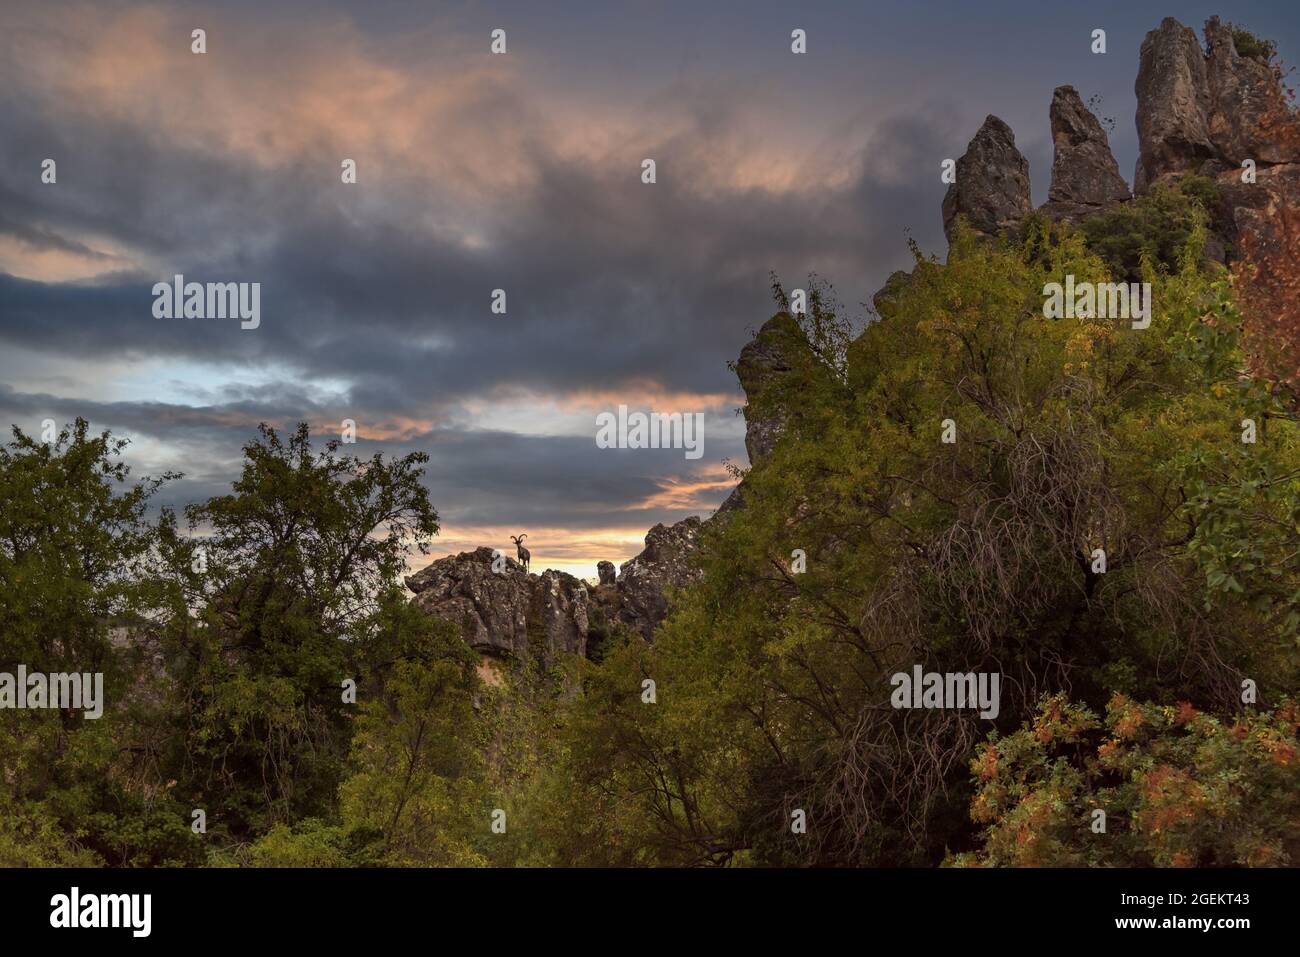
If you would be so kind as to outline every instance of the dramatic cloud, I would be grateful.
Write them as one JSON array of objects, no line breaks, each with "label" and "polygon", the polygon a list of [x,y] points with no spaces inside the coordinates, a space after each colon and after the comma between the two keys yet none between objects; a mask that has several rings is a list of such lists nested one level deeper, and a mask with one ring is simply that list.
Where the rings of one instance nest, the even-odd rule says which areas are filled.
[{"label": "dramatic cloud", "polygon": [[[82,417],[133,437],[132,460],[141,468],[187,472],[167,496],[175,504],[219,491],[237,470],[241,446],[261,422],[335,432],[345,417],[357,421],[359,453],[429,451],[428,484],[447,528],[440,550],[499,543],[507,531],[528,530],[536,557],[589,575],[597,558],[629,558],[648,525],[716,508],[731,486],[723,461],[745,464],[739,392],[726,365],[770,312],[769,272],[795,287],[812,271],[829,280],[855,316],[890,271],[908,264],[907,237],[941,250],[939,161],[959,154],[991,103],[1017,130],[1042,193],[1051,159],[1045,112],[1053,85],[1069,82],[1110,96],[1103,111],[1122,117],[1115,150],[1131,166],[1131,78],[1138,43],[1156,18],[1128,14],[1112,28],[1112,71],[1076,52],[1064,57],[1032,46],[1033,16],[1010,37],[906,32],[885,43],[886,10],[799,13],[812,41],[806,58],[788,53],[788,14],[760,3],[724,17],[681,5],[653,18],[637,5],[602,5],[565,29],[531,3],[487,11],[475,5],[357,3],[69,4],[18,0],[0,13],[0,418],[35,431],[42,417]],[[693,463],[673,450],[597,450],[594,414],[617,407],[705,413],[705,458]],[[151,286],[179,273],[194,281],[261,282],[261,327],[245,332],[235,321],[153,318]],[[488,31],[508,27],[509,55],[488,54]],[[44,158],[58,161],[57,185],[39,182]],[[206,29],[208,53],[190,53],[190,31]],[[344,158],[357,161],[358,183],[339,182]],[[656,159],[658,183],[641,183],[642,159]],[[496,288],[507,291],[506,315],[488,310]],[[1003,47],[1025,47],[1014,77]],[[978,14],[953,4],[947,14],[979,22]]]}]

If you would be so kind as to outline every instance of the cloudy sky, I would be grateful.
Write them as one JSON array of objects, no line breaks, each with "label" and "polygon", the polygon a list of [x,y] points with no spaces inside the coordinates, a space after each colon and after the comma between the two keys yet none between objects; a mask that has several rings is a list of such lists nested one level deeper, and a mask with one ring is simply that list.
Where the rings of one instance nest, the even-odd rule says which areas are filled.
[{"label": "cloudy sky", "polygon": [[[1168,14],[1196,27],[1217,11],[1277,41],[1285,61],[1300,60],[1300,23],[1291,0],[1272,3],[1024,2],[683,3],[599,2],[442,3],[391,0],[169,3],[0,1],[0,420],[39,433],[41,419],[82,417],[131,438],[136,472],[184,471],[165,498],[178,506],[225,490],[259,421],[336,435],[345,417],[358,423],[357,453],[428,451],[427,482],[444,526],[435,557],[527,532],[536,564],[593,576],[595,561],[631,558],[650,525],[711,512],[731,488],[724,461],[745,465],[739,388],[726,365],[770,313],[769,271],[794,288],[812,271],[831,282],[853,318],[891,270],[907,265],[907,237],[942,255],[940,162],[959,155],[988,112],[1007,120],[1031,165],[1035,202],[1045,200],[1051,161],[1047,111],[1054,86],[1070,83],[1115,123],[1111,146],[1130,180],[1136,154],[1133,83],[1142,36]],[[680,450],[597,449],[595,415],[617,408],[705,413],[704,457],[688,461]],[[179,272],[192,281],[261,282],[261,324],[154,318],[152,285]],[[1090,32],[1107,30],[1108,53],[1090,53]],[[806,30],[808,53],[790,53],[792,29]],[[490,54],[490,33],[506,30],[507,54]],[[657,183],[641,183],[642,159],[657,161]],[[341,183],[341,162],[356,160],[358,183]],[[507,290],[507,314],[490,312],[495,288]],[[193,29],[206,30],[207,54],[191,53]],[[40,182],[44,159],[57,161],[57,183]]]}]

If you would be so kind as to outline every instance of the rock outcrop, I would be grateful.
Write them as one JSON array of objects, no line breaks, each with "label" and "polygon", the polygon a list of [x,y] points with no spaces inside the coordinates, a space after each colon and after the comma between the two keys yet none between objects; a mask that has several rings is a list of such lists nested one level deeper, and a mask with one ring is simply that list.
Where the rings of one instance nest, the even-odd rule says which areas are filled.
[{"label": "rock outcrop", "polygon": [[1194,32],[1171,17],[1166,17],[1158,28],[1148,33],[1141,47],[1136,89],[1138,100],[1136,119],[1139,138],[1139,157],[1135,173],[1135,192],[1142,193],[1157,179],[1167,174],[1194,171],[1213,154],[1206,117],[1208,110],[1208,90],[1204,54]]},{"label": "rock outcrop", "polygon": [[[1240,56],[1229,28],[1212,18],[1206,25],[1206,50],[1193,32],[1170,17],[1144,39],[1137,81],[1139,148],[1135,190],[1140,195],[1161,182],[1192,173],[1215,178],[1222,198],[1210,237],[1239,276],[1239,292],[1256,327],[1252,337],[1272,349],[1268,365],[1300,387],[1300,119],[1286,101],[1277,69],[1257,58]],[[507,557],[503,571],[492,572],[493,551],[487,547],[442,559],[406,580],[419,606],[431,614],[460,623],[471,646],[492,655],[513,655],[528,650],[585,655],[591,611],[627,626],[649,640],[669,610],[668,590],[689,585],[700,574],[692,561],[707,528],[745,506],[743,481],[712,517],[656,526],[647,533],[645,550],[616,570],[608,560],[598,563],[599,584],[591,588],[574,577],[551,570],[532,576]],[[1079,222],[1131,199],[1101,125],[1070,86],[1056,88],[1049,111],[1054,151],[1051,187],[1043,211],[1053,218]],[[1031,211],[1029,170],[1008,125],[989,115],[957,164],[957,182],[949,187],[943,203],[944,230],[950,241],[957,216],[964,216],[979,235],[990,236],[1016,229]],[[807,342],[794,317],[782,312],[768,320],[741,353],[735,369],[747,397],[745,446],[752,466],[761,466],[787,430],[798,427],[797,414],[772,387],[794,369]],[[909,274],[899,272],[872,299],[877,312],[886,322]],[[1255,163],[1255,182],[1243,182],[1243,162]],[[850,344],[850,376],[854,375],[854,344]]]},{"label": "rock outcrop", "polygon": [[[405,581],[417,605],[429,614],[461,625],[467,641],[477,650],[495,656],[514,656],[528,649],[585,655],[591,612],[597,608],[607,621],[622,623],[649,641],[669,610],[668,590],[685,587],[699,576],[693,561],[705,529],[743,506],[743,481],[711,518],[689,517],[672,525],[657,524],[646,534],[644,550],[617,570],[608,560],[597,563],[599,584],[592,587],[569,575],[552,570],[530,575],[512,559],[502,556],[497,563],[501,571],[493,572],[493,549],[486,547],[437,560]],[[771,387],[792,370],[796,350],[809,347],[794,317],[780,312],[766,322],[736,360],[737,375],[749,401],[745,408],[746,446],[752,466],[768,457],[789,421],[790,415],[775,398]]]},{"label": "rock outcrop", "polygon": [[[418,606],[431,615],[460,624],[470,645],[483,653],[498,656],[519,655],[527,649],[585,655],[591,610],[598,609],[607,621],[622,623],[649,641],[669,610],[668,590],[685,587],[699,576],[692,561],[705,528],[743,507],[744,481],[708,520],[693,516],[671,525],[657,524],[646,533],[644,550],[615,571],[613,563],[604,560],[597,564],[599,584],[591,588],[572,576],[552,570],[530,575],[510,557],[498,559],[499,573],[492,570],[494,551],[487,547],[438,560],[405,580]],[[752,466],[768,457],[789,421],[789,412],[776,400],[770,388],[794,367],[795,349],[808,349],[807,341],[794,318],[784,311],[768,320],[741,353],[735,367],[749,401],[746,406],[746,447]]]},{"label": "rock outcrop", "polygon": [[1088,110],[1073,87],[1061,86],[1055,90],[1050,109],[1051,130],[1054,147],[1054,158],[1046,212],[1055,219],[1080,220],[1131,198],[1128,186],[1120,174],[1105,132],[1092,112]]},{"label": "rock outcrop", "polygon": [[[1231,28],[1212,17],[1205,25],[1206,47],[1203,51],[1193,31],[1169,17],[1142,44],[1142,62],[1136,86],[1140,152],[1137,192],[1145,192],[1158,183],[1192,172],[1215,179],[1222,200],[1212,223],[1236,277],[1247,320],[1247,347],[1256,366],[1300,392],[1300,117],[1287,101],[1278,69],[1259,58],[1243,56],[1237,51]],[[1254,183],[1248,180],[1246,160],[1254,161]]]},{"label": "rock outcrop", "polygon": [[766,321],[752,340],[743,347],[735,367],[740,384],[748,400],[743,412],[746,422],[745,446],[751,465],[756,464],[771,453],[788,421],[788,412],[764,400],[767,388],[783,375],[791,371],[794,358],[791,351],[806,341],[796,321],[789,313],[781,312]]},{"label": "rock outcrop", "polygon": [[692,561],[699,544],[699,536],[707,521],[693,516],[670,526],[658,523],[645,536],[646,548],[638,555],[622,564],[615,585],[597,588],[596,600],[610,620],[616,620],[638,632],[647,640],[651,640],[655,628],[667,615],[669,608],[667,589],[685,587],[700,576]]},{"label": "rock outcrop", "polygon": [[649,640],[669,611],[667,589],[684,587],[699,576],[691,561],[706,521],[693,516],[673,525],[656,524],[646,535],[644,551],[623,564],[615,580],[612,562],[601,562],[601,583],[593,588],[574,576],[552,569],[530,575],[515,561],[484,547],[439,559],[404,580],[415,596],[414,603],[426,613],[461,626],[466,641],[478,652],[497,657],[511,657],[531,653],[548,659],[560,652],[585,656],[592,609],[597,606],[608,620],[620,622]]},{"label": "rock outcrop", "polygon": [[1216,157],[1231,166],[1238,166],[1244,158],[1253,158],[1260,167],[1300,162],[1300,119],[1286,101],[1277,69],[1259,59],[1241,56],[1236,49],[1231,29],[1215,17],[1205,23],[1205,33],[1208,50],[1206,71],[1209,107],[1207,126]]},{"label": "rock outcrop", "polygon": [[585,656],[590,596],[587,584],[571,575],[548,569],[539,575],[526,573],[517,562],[503,556],[499,561],[500,572],[493,572],[494,551],[482,546],[476,550],[442,558],[404,580],[408,588],[415,593],[415,604],[431,615],[461,625],[465,639],[475,650],[492,655],[518,655],[530,651],[549,657],[560,651]]},{"label": "rock outcrop", "polygon": [[990,237],[1019,224],[1031,210],[1029,164],[1016,147],[1014,134],[1009,126],[996,116],[989,115],[956,164],[956,182],[950,185],[943,201],[943,218],[945,235],[951,243],[956,218],[963,215],[977,233]]},{"label": "rock outcrop", "polygon": [[1205,23],[1206,50],[1202,48],[1193,31],[1168,17],[1144,39],[1137,84],[1140,157],[1136,187],[1139,194],[1167,177],[1192,172],[1212,176],[1239,170],[1246,159],[1254,160],[1259,168],[1300,162],[1300,120],[1288,104],[1276,69],[1259,59],[1241,56],[1236,49],[1231,29],[1215,17]]},{"label": "rock outcrop", "polygon": [[[1088,110],[1073,87],[1063,85],[1055,90],[1049,112],[1054,149],[1052,176],[1047,202],[1041,208],[1051,219],[1078,222],[1132,198],[1111,151],[1108,138],[1094,114]],[[945,235],[951,243],[957,216],[964,216],[977,234],[988,238],[1019,227],[1032,210],[1028,162],[1016,148],[1012,130],[996,116],[989,116],[957,163],[957,181],[949,186],[942,208]]]},{"label": "rock outcrop", "polygon": [[[794,365],[809,348],[807,340],[794,317],[787,312],[779,312],[767,320],[749,343],[744,346],[735,365],[737,376],[747,401],[742,411],[746,422],[745,446],[751,467],[758,465],[769,456],[791,421],[791,411],[780,395],[779,381],[793,370]],[[723,520],[733,511],[743,507],[746,483],[742,480],[718,509],[713,518]]]},{"label": "rock outcrop", "polygon": [[[1193,173],[1214,179],[1221,199],[1212,216],[1205,256],[1232,268],[1247,318],[1246,345],[1253,366],[1289,388],[1300,403],[1300,116],[1287,100],[1280,69],[1259,55],[1244,56],[1237,50],[1233,30],[1216,17],[1206,21],[1204,47],[1193,30],[1168,17],[1143,40],[1136,83],[1139,151],[1133,192],[1140,197],[1159,185]],[[1101,126],[1070,86],[1056,89],[1050,111],[1054,158],[1049,199],[1041,210],[1053,219],[1081,222],[1130,199]],[[1015,148],[1013,134],[1005,124],[990,115],[957,165],[958,181],[949,187],[943,203],[944,229],[951,243],[954,218],[964,214],[978,233],[987,236],[1017,227],[1029,210],[1028,164]]]}]

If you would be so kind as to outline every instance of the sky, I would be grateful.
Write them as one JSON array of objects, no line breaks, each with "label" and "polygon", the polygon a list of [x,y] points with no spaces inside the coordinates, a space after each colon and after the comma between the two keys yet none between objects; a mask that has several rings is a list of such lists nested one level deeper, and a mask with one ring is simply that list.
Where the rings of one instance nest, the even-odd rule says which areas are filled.
[{"label": "sky", "polygon": [[[82,418],[133,441],[127,454],[136,475],[183,471],[159,498],[176,507],[227,491],[259,422],[337,438],[344,418],[357,422],[355,454],[428,452],[426,481],[442,524],[431,559],[484,545],[510,549],[509,535],[527,532],[534,565],[594,577],[596,561],[632,558],[651,525],[711,513],[733,487],[726,463],[745,466],[741,393],[728,364],[772,311],[770,273],[792,289],[821,276],[856,322],[891,270],[909,267],[908,238],[943,256],[941,161],[959,156],[988,113],[1007,120],[1030,164],[1034,202],[1045,201],[1052,160],[1047,110],[1056,85],[1072,84],[1104,120],[1121,170],[1130,181],[1137,154],[1133,87],[1142,37],[1167,15],[1197,29],[1215,12],[1275,41],[1284,62],[1300,63],[1300,23],[1293,0],[1223,4],[1124,2],[597,2],[445,3],[390,0],[169,3],[0,0],[0,420],[39,434],[42,420]],[[261,325],[243,330],[237,321],[156,318],[152,286],[180,273],[193,282],[260,282]],[[634,410],[704,414],[703,456],[688,460],[681,449],[599,449],[595,416],[624,404]],[[791,53],[791,30],[806,31],[807,53]],[[1091,32],[1106,30],[1107,53],[1091,53]],[[506,53],[490,52],[492,30],[505,30]],[[206,31],[206,53],[192,53],[192,30]],[[342,183],[342,160],[356,161],[356,183]],[[491,312],[494,289],[506,290],[506,313]],[[641,182],[645,158],[656,160],[656,182]],[[42,161],[53,158],[57,181],[42,183]]]}]

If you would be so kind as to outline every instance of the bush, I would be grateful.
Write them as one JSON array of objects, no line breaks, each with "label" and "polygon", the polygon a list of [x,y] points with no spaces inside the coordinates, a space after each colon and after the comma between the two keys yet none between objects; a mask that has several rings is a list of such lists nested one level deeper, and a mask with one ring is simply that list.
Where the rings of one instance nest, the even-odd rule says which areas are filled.
[{"label": "bush", "polygon": [[330,826],[317,819],[307,818],[291,827],[279,823],[253,845],[251,852],[253,866],[277,868],[286,867],[305,868],[338,867],[347,865],[343,834],[340,828]]},{"label": "bush", "polygon": [[1255,59],[1268,64],[1276,54],[1276,44],[1272,41],[1260,39],[1250,32],[1234,25],[1230,25],[1234,44],[1237,52],[1240,56]]},{"label": "bush", "polygon": [[[1166,706],[1134,702],[1116,693],[1108,705],[1104,725],[1093,712],[1056,695],[1043,701],[1036,719],[1010,736],[984,744],[970,765],[978,788],[970,809],[973,821],[988,824],[980,851],[949,858],[949,865],[1020,866],[1278,866],[1292,863],[1300,845],[1300,707],[1286,700],[1273,712],[1252,711],[1222,719],[1201,712],[1187,702]],[[1102,831],[1098,811],[1106,812]]]},{"label": "bush", "polygon": [[1177,269],[1179,256],[1193,230],[1200,224],[1206,223],[1219,198],[1216,183],[1205,177],[1188,175],[1173,183],[1160,183],[1149,193],[1104,214],[1096,216],[1084,222],[1082,228],[1089,247],[1106,262],[1113,279],[1133,282],[1142,280],[1142,261],[1145,256],[1155,265],[1170,270]]}]

